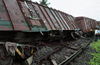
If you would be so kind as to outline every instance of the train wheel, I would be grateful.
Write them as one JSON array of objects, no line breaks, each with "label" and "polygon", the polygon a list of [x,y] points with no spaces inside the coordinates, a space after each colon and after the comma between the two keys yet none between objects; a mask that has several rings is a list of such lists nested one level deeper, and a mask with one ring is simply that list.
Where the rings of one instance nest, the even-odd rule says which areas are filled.
[{"label": "train wheel", "polygon": [[13,61],[13,57],[7,54],[7,53],[3,45],[1,45],[0,48],[0,65],[12,65]]},{"label": "train wheel", "polygon": [[71,32],[71,34],[72,38],[76,40],[76,39],[80,38],[80,34],[77,32]]}]

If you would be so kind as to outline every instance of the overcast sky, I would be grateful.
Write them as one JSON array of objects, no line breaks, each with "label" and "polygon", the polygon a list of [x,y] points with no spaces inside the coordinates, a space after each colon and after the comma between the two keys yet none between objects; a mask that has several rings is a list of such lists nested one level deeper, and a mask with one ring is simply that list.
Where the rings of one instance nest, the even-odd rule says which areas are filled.
[{"label": "overcast sky", "polygon": [[[48,0],[48,2],[52,3],[48,6],[64,12],[68,14],[75,16],[73,17],[83,16],[95,19],[96,20],[100,21],[100,0]],[[39,0],[32,0],[35,2],[39,2]]]}]

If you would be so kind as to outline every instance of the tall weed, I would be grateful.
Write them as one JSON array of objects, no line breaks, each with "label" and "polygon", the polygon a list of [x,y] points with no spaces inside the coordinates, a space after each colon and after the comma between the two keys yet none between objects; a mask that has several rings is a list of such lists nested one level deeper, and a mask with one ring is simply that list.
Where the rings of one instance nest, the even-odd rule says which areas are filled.
[{"label": "tall weed", "polygon": [[97,52],[93,53],[88,53],[90,54],[94,57],[93,58],[89,60],[91,61],[87,62],[91,65],[100,65],[100,40],[96,41],[98,42],[93,42],[90,44],[90,48],[91,47]]}]

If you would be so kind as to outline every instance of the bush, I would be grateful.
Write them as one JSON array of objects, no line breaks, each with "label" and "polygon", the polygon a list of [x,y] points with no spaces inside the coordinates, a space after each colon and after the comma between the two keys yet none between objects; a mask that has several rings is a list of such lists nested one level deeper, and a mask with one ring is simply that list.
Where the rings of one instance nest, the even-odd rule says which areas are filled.
[{"label": "bush", "polygon": [[91,65],[100,65],[100,40],[96,41],[98,42],[93,42],[90,44],[90,48],[91,47],[97,52],[93,53],[89,53],[94,57],[91,59],[90,60],[88,63]]}]

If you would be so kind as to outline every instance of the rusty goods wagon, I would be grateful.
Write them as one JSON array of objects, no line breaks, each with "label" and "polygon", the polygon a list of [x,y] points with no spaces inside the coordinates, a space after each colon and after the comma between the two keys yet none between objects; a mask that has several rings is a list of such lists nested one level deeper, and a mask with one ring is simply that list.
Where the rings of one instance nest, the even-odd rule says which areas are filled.
[{"label": "rusty goods wagon", "polygon": [[75,20],[75,22],[78,26],[82,32],[87,34],[91,32],[92,31],[94,31],[96,26],[100,26],[98,24],[100,23],[95,20],[90,18],[84,17],[76,17]]},{"label": "rusty goods wagon", "polygon": [[99,26],[100,26],[100,21],[96,21],[96,25]]},{"label": "rusty goods wagon", "polygon": [[74,33],[78,31],[76,30],[79,30],[77,25],[76,25],[74,21],[74,17],[70,15],[65,13],[52,8],[50,8],[46,6],[41,5],[37,3],[35,3],[29,0],[0,0],[0,58],[0,63],[4,65],[5,65],[10,62],[9,61],[13,59],[11,56],[15,56],[16,59],[17,55],[22,59],[24,59],[28,57],[33,53],[33,49],[36,49],[36,46],[41,45],[45,45],[46,43],[50,43],[56,41],[62,41],[64,40],[78,37],[78,35]]}]

